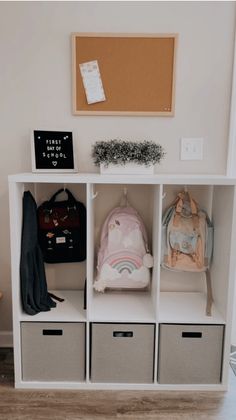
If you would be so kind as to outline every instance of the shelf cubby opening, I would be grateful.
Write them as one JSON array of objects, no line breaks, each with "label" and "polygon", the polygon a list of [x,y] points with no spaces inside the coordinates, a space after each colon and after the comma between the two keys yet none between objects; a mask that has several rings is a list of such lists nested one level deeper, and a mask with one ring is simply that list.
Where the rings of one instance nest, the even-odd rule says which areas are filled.
[{"label": "shelf cubby opening", "polygon": [[[90,290],[91,294],[91,319],[103,321],[111,316],[113,321],[119,321],[130,320],[140,322],[144,316],[145,321],[151,321],[155,320],[156,303],[157,293],[157,280],[155,266],[157,263],[157,248],[154,230],[157,224],[157,217],[155,209],[159,206],[159,186],[148,185],[104,184],[94,184],[92,188],[95,199],[91,199],[91,220],[93,220],[93,231],[91,235],[92,247],[93,251],[91,257],[91,262],[94,268],[90,280],[91,286]],[[150,250],[154,257],[154,266],[151,272],[151,278],[150,285],[147,289],[133,290],[107,290],[103,293],[96,292],[92,287],[97,275],[96,269],[98,252],[102,227],[105,220],[110,211],[124,202],[124,188],[127,193],[127,197],[128,203],[138,211],[144,222],[147,231]]]},{"label": "shelf cubby opening", "polygon": [[[226,318],[227,294],[228,271],[230,254],[230,244],[231,228],[233,220],[233,207],[234,187],[230,186],[221,186],[191,185],[186,188],[199,205],[199,208],[206,210],[214,226],[214,237],[213,254],[210,271],[213,295],[214,300],[212,310],[212,316],[208,318],[205,314],[206,298],[206,286],[205,273],[179,272],[168,270],[162,268],[160,272],[160,297],[159,322],[188,322],[224,323]],[[170,206],[177,194],[185,189],[185,185],[168,185],[163,187],[163,213]]]},{"label": "shelf cubby opening", "polygon": [[[19,289],[19,305],[22,320],[35,321],[50,321],[54,322],[73,321],[84,321],[86,318],[84,290],[85,289],[86,269],[86,260],[81,262],[65,263],[45,264],[46,277],[48,290],[55,295],[65,300],[62,302],[57,302],[57,307],[48,312],[42,312],[32,317],[23,312],[21,302]],[[16,185],[18,200],[19,215],[18,237],[21,238],[22,222],[22,200],[24,191],[30,191],[36,202],[38,207],[45,201],[50,199],[54,193],[60,189],[68,188],[77,200],[82,202],[86,207],[86,184],[55,183],[51,182],[45,183],[17,183]],[[58,196],[58,201],[67,199],[67,194],[63,192]],[[16,250],[20,262],[20,253],[21,246],[20,239]],[[19,284],[20,286],[20,277]]]}]

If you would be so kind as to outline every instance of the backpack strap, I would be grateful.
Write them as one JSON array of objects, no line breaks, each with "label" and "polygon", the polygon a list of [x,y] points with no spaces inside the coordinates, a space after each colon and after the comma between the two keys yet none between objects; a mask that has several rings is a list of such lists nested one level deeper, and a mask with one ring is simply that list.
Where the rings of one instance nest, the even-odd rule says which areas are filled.
[{"label": "backpack strap", "polygon": [[176,249],[172,249],[171,252],[171,267],[175,267],[176,264],[179,256],[179,251]]},{"label": "backpack strap", "polygon": [[178,194],[177,198],[175,202],[175,214],[173,220],[173,224],[174,226],[178,226],[179,224],[182,211],[183,205],[183,198],[181,194],[182,193]]},{"label": "backpack strap", "polygon": [[196,230],[199,228],[199,221],[198,210],[198,206],[196,202],[192,197],[189,192],[187,194],[189,199],[191,211],[192,215],[193,225]]},{"label": "backpack strap", "polygon": [[212,310],[213,296],[212,291],[211,278],[209,269],[207,269],[205,273],[206,275],[207,294],[207,298],[206,313],[207,316],[211,316],[212,315],[211,310]]},{"label": "backpack strap", "polygon": [[80,203],[81,202],[78,202],[70,191],[66,188],[65,189],[61,188],[53,194],[51,198],[47,201],[46,201],[42,204],[42,208],[46,211],[51,211],[51,210],[55,204],[56,200],[57,197],[63,192],[65,192],[67,196],[68,210],[71,208],[75,209]]},{"label": "backpack strap", "polygon": [[198,268],[198,269],[202,269],[203,268],[203,264],[199,259],[196,253],[191,253],[193,254],[189,254],[193,260],[196,264]]},{"label": "backpack strap", "polygon": [[59,301],[57,302],[62,302],[66,299],[63,298],[60,298],[60,297],[54,294],[49,292],[48,295],[53,299]]}]

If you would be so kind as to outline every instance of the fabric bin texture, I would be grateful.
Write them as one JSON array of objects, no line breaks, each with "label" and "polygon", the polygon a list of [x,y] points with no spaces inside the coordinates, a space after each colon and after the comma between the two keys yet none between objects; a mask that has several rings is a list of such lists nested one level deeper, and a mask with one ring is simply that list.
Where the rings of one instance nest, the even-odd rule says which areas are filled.
[{"label": "fabric bin texture", "polygon": [[85,323],[55,323],[33,322],[21,322],[21,329],[22,357],[22,379],[26,381],[85,381]]},{"label": "fabric bin texture", "polygon": [[161,384],[213,384],[220,383],[221,379],[222,350],[224,329],[224,325],[190,325],[160,324],[159,345],[158,382]]},{"label": "fabric bin texture", "polygon": [[126,383],[153,383],[153,378],[154,339],[155,332],[155,328],[153,324],[111,324],[93,323],[91,335],[92,342],[91,365],[91,378],[92,382]]}]

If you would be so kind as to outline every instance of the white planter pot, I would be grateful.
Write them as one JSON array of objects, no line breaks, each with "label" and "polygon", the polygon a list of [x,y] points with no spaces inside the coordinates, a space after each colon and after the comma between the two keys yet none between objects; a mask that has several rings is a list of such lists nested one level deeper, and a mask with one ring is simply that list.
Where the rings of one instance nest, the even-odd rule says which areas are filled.
[{"label": "white planter pot", "polygon": [[114,175],[132,175],[132,174],[136,175],[140,174],[141,175],[150,175],[154,173],[154,165],[147,166],[134,163],[127,163],[124,165],[114,164],[110,164],[107,166],[103,165],[105,164],[100,164],[100,172],[101,174]]}]

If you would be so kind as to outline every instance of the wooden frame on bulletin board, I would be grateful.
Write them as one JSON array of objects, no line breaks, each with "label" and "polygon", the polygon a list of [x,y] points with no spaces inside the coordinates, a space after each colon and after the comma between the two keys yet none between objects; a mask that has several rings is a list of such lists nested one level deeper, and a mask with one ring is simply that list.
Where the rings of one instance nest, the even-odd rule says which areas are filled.
[{"label": "wooden frame on bulletin board", "polygon": [[[136,115],[173,116],[175,103],[175,89],[176,55],[178,34],[130,34],[86,33],[72,33],[72,79],[73,115]],[[97,60],[106,97],[105,101],[92,104],[87,103],[86,97],[79,66],[81,63]]]}]

